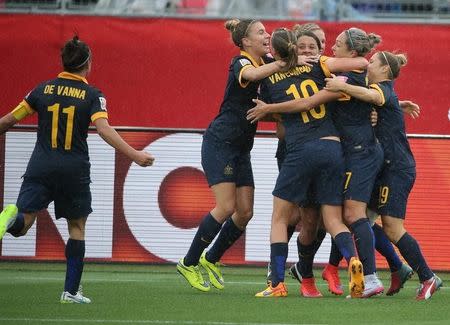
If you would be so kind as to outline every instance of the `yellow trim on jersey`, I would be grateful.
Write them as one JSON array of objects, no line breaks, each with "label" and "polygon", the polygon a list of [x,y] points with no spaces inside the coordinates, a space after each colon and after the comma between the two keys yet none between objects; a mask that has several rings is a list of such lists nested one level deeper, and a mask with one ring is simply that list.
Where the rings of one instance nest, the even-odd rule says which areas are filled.
[{"label": "yellow trim on jersey", "polygon": [[62,78],[67,79],[81,81],[87,84],[88,84],[87,80],[79,75],[70,73],[65,71],[62,72],[58,74],[58,78]]},{"label": "yellow trim on jersey", "polygon": [[26,117],[35,113],[35,112],[28,103],[24,100],[17,106],[17,107],[13,109],[12,114],[17,121],[19,121]]},{"label": "yellow trim on jersey", "polygon": [[339,100],[337,101],[347,101],[351,100],[352,97],[346,93],[342,92],[340,92],[341,97],[337,99]]},{"label": "yellow trim on jersey", "polygon": [[[251,61],[253,67],[259,67],[259,66],[264,64],[264,62],[262,58],[261,59],[261,63],[259,64],[255,61],[251,55],[245,51],[241,50],[240,53],[240,55],[244,56]],[[251,81],[242,82],[242,74],[244,70],[250,67],[250,65],[246,66],[244,66],[240,71],[239,75],[239,79],[238,81],[240,85],[242,88],[246,88],[250,82]]]},{"label": "yellow trim on jersey", "polygon": [[94,113],[91,117],[91,121],[93,122],[99,118],[103,118],[108,119],[108,115],[107,112],[98,112]]},{"label": "yellow trim on jersey", "polygon": [[240,53],[241,55],[246,57],[252,62],[253,66],[258,67],[261,65],[265,64],[264,63],[263,59],[261,57],[261,62],[258,64],[250,54],[245,51],[241,50]]},{"label": "yellow trim on jersey", "polygon": [[381,89],[378,84],[370,84],[369,87],[370,88],[374,89],[380,93],[382,99],[382,103],[378,106],[383,106],[385,103],[385,99],[383,91]]},{"label": "yellow trim on jersey", "polygon": [[321,67],[326,77],[330,78],[331,77],[331,73],[326,64],[325,65],[325,61],[329,59],[329,57],[325,56],[320,56],[319,61]]}]

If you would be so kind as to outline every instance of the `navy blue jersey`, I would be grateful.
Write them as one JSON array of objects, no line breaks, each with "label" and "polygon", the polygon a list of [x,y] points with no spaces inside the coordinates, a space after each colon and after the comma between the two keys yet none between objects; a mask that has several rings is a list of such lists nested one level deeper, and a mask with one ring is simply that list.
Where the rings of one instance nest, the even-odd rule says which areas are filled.
[{"label": "navy blue jersey", "polygon": [[375,129],[377,137],[382,145],[384,152],[385,163],[394,169],[406,169],[415,168],[415,161],[408,142],[405,129],[404,114],[399,104],[398,98],[393,88],[393,81],[384,81],[377,84],[371,84],[369,87],[378,91],[382,97],[382,103],[378,110],[378,121]]},{"label": "navy blue jersey", "polygon": [[229,74],[224,96],[219,113],[206,130],[205,135],[212,136],[221,141],[251,148],[253,144],[253,139],[256,132],[257,124],[253,124],[246,119],[247,111],[255,105],[252,100],[257,97],[260,82],[251,82],[243,79],[242,74],[244,70],[252,66],[257,67],[266,62],[274,61],[270,58],[266,56],[262,62],[257,62],[247,53],[242,50],[240,55],[233,58],[229,68]]},{"label": "navy blue jersey", "polygon": [[40,177],[61,175],[62,177],[79,178],[89,181],[89,172],[90,166],[87,142],[88,130],[90,123],[98,118],[107,118],[106,101],[102,93],[95,88],[88,85],[86,79],[70,73],[61,72],[56,79],[50,80],[39,85],[27,95],[22,103],[31,112],[38,112],[38,124],[37,141],[26,171],[25,176],[34,177]]},{"label": "navy blue jersey", "polygon": [[[306,98],[311,96],[326,86],[324,79],[331,75],[324,63],[328,57],[321,56],[319,62],[312,65],[312,67],[306,66],[298,66],[288,72],[278,72],[264,79],[261,85],[261,92],[265,101],[269,103],[278,103],[287,101],[298,98]],[[295,113],[286,113],[282,114],[282,122],[285,128],[285,138],[288,150],[292,146],[296,144],[301,144],[311,140],[327,136],[337,136],[338,133],[331,119],[331,115],[325,105],[321,105],[305,112]]]},{"label": "navy blue jersey", "polygon": [[[361,149],[376,144],[376,138],[374,129],[371,124],[370,115],[372,109],[372,105],[368,103],[352,97],[345,95],[337,101],[328,104],[328,108],[332,108],[332,114],[334,123],[339,132],[344,151],[345,152],[356,149]],[[367,87],[368,85],[366,75],[366,71],[353,71],[344,73],[340,75],[348,78],[346,82],[349,84],[358,86]]]}]

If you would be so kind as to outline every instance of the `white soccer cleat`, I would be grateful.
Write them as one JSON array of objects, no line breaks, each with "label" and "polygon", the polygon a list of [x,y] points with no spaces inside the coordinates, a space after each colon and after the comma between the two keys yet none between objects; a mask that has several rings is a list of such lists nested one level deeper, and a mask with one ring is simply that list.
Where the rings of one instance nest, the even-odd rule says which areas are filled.
[{"label": "white soccer cleat", "polygon": [[369,298],[375,296],[381,295],[384,291],[384,288],[382,283],[379,279],[376,273],[368,275],[364,275],[365,286],[362,298]]},{"label": "white soccer cleat", "polygon": [[83,296],[79,291],[74,295],[66,291],[64,291],[61,296],[60,301],[62,303],[70,303],[87,304],[91,303],[91,299],[88,298]]}]

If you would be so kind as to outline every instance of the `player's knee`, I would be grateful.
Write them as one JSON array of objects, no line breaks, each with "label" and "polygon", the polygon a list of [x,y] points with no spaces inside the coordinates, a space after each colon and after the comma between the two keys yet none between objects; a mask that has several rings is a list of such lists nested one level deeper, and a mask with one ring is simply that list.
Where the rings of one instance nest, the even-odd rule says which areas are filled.
[{"label": "player's knee", "polygon": [[396,243],[401,237],[404,233],[405,232],[404,228],[400,225],[396,224],[383,223],[383,229],[385,233],[391,242]]},{"label": "player's knee", "polygon": [[245,227],[252,218],[253,216],[253,209],[244,209],[246,210],[242,210],[236,213],[236,217],[235,219],[238,224],[238,226],[243,227]]}]

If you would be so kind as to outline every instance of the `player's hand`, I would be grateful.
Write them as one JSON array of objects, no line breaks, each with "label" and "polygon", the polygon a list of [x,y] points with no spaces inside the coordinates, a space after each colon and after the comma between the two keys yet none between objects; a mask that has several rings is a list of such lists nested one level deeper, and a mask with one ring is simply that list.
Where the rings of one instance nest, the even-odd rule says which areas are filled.
[{"label": "player's hand", "polygon": [[251,123],[255,123],[260,120],[264,118],[267,114],[268,104],[258,99],[253,99],[253,102],[257,104],[255,107],[247,111],[247,120],[251,121]]},{"label": "player's hand", "polygon": [[313,63],[314,63],[318,62],[319,58],[319,55],[310,56],[300,55],[298,57],[298,65],[304,65],[309,66],[311,67]]},{"label": "player's hand", "polygon": [[145,151],[137,151],[136,157],[132,160],[141,167],[145,167],[153,165],[153,163],[155,159],[151,154]]},{"label": "player's hand", "polygon": [[375,127],[377,125],[378,119],[378,114],[376,110],[377,109],[372,109],[370,116],[370,119],[372,127]]},{"label": "player's hand", "polygon": [[329,91],[335,92],[339,92],[342,91],[345,86],[346,82],[346,77],[342,76],[336,76],[333,74],[332,73],[332,78],[325,78],[326,84],[325,89]]},{"label": "player's hand", "polygon": [[420,116],[420,107],[415,103],[411,101],[407,100],[404,101],[399,101],[400,106],[405,114],[411,115],[409,116],[414,119]]}]

